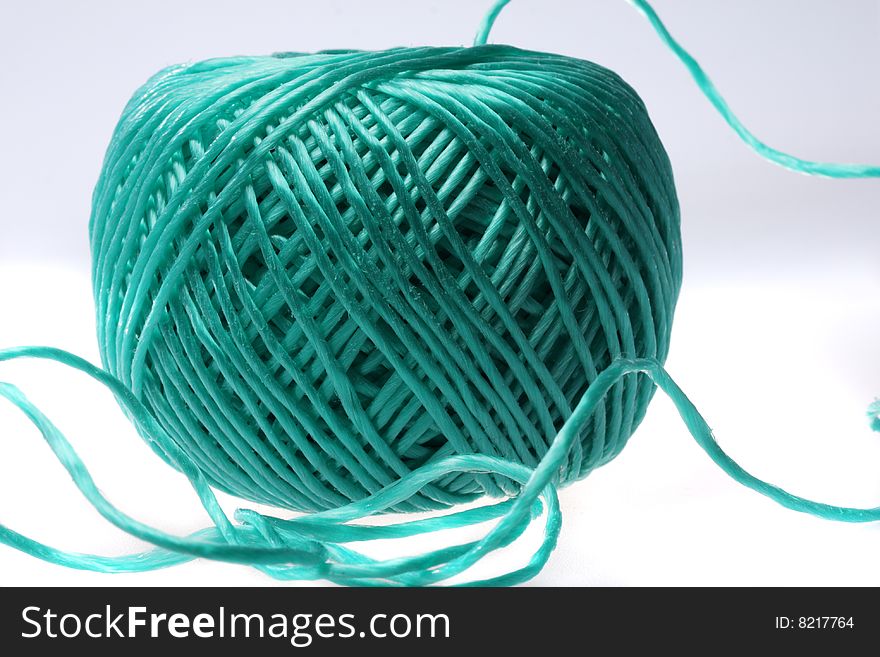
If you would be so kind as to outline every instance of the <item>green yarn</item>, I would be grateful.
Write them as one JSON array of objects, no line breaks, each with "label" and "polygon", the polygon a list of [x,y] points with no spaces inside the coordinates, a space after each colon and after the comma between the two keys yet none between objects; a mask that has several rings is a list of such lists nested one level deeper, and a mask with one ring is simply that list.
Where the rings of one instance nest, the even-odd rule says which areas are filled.
[{"label": "green yarn", "polygon": [[[159,73],[129,102],[111,143],[95,194],[91,231],[99,340],[106,369],[134,392],[216,487],[244,498],[297,510],[326,510],[379,491],[406,473],[444,455],[478,453],[536,466],[593,377],[622,354],[665,359],[681,274],[678,210],[669,162],[639,98],[616,75],[594,64],[502,46],[220,59]],[[643,379],[616,385],[560,471],[560,482],[575,480],[617,455],[645,412],[653,387]],[[462,473],[428,486],[394,510],[428,510],[517,491],[508,479]]]},{"label": "green yarn", "polygon": [[[101,369],[69,353],[44,346],[0,350],[0,360],[31,356],[66,363],[109,387],[156,454],[188,477],[215,526],[188,537],[171,536],[121,513],[99,491],[67,439],[13,384],[0,384],[0,393],[31,418],[88,501],[111,523],[157,548],[124,558],[81,555],[50,548],[0,525],[0,541],[53,563],[102,572],[145,571],[204,557],[253,566],[278,579],[323,579],[353,585],[438,583],[461,573],[487,554],[516,540],[534,518],[544,516],[545,539],[524,567],[478,584],[516,584],[535,576],[554,549],[562,519],[555,491],[616,457],[640,422],[657,386],[673,400],[694,439],[729,476],[789,508],[849,523],[880,519],[880,512],[823,505],[790,494],[746,473],[720,449],[704,419],[663,369],[682,272],[678,207],[670,164],[641,100],[616,74],[591,62],[485,43],[505,0],[499,1],[486,16],[472,48],[402,48],[379,52],[335,51],[217,59],[163,70],[136,92],[117,124],[94,195],[90,231]],[[835,177],[880,177],[880,167],[808,162],[771,149],[741,125],[697,63],[669,34],[647,2],[634,0],[730,126],[763,157],[797,171]],[[479,540],[385,561],[372,560],[347,545],[487,522],[496,522]],[[211,489],[307,514],[286,521],[244,509],[229,519]],[[486,497],[500,499],[482,506],[377,526],[358,523],[381,512],[442,510]]]},{"label": "green yarn", "polygon": [[685,66],[701,90],[725,121],[744,142],[762,157],[790,170],[807,174],[835,178],[863,178],[880,177],[880,166],[876,165],[827,163],[805,160],[780,151],[767,145],[746,128],[735,115],[714,84],[696,60],[674,39],[651,6],[644,0],[628,0],[645,15],[661,39]]}]

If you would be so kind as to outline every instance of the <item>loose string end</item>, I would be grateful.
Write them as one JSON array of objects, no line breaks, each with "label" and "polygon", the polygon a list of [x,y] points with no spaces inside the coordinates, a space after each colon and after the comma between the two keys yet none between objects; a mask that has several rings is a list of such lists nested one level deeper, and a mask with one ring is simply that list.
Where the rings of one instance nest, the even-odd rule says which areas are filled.
[{"label": "loose string end", "polygon": [[873,431],[880,432],[880,398],[877,398],[869,405],[867,414],[869,418],[871,427]]},{"label": "loose string end", "polygon": [[479,27],[473,43],[474,46],[479,46],[486,45],[490,33],[498,16],[502,10],[511,0],[497,0],[483,18]]}]

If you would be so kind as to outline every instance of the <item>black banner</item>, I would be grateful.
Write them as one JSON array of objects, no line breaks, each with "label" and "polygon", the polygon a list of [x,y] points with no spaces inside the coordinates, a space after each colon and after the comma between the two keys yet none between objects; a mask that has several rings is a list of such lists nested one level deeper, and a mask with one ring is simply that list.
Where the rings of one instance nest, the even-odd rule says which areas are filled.
[{"label": "black banner", "polygon": [[80,648],[90,655],[119,655],[129,646],[161,649],[164,655],[193,655],[193,650],[228,651],[258,650],[260,656],[304,653],[318,655],[367,650],[366,654],[449,655],[451,650],[483,651],[489,657],[497,650],[513,655],[588,654],[591,650],[639,651],[662,648],[704,654],[733,649],[766,650],[810,648],[835,650],[874,646],[880,636],[876,591],[869,589],[567,589],[531,588],[503,589],[355,589],[321,588],[86,589],[14,588],[0,591],[0,653],[10,655]]}]

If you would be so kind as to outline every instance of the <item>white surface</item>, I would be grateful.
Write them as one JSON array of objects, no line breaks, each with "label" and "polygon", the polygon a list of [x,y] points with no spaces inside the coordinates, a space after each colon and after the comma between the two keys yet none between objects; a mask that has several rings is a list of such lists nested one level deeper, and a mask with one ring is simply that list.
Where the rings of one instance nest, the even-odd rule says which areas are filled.
[{"label": "white surface", "polygon": [[[516,0],[502,13],[490,40],[591,59],[619,72],[642,94],[673,161],[682,206],[685,276],[668,369],[711,423],[721,444],[748,470],[800,494],[834,504],[880,505],[880,435],[868,431],[864,408],[880,390],[880,264],[880,182],[816,180],[783,171],[756,158],[727,129],[640,15],[621,0]],[[108,2],[0,3],[0,140],[0,346],[50,343],[96,360],[86,229],[90,196],[111,130],[130,93],[156,69],[174,62],[222,55],[340,47],[381,48],[397,45],[469,43],[488,1],[254,2],[244,3],[156,0],[149,6]],[[561,493],[565,521],[558,549],[534,584],[880,585],[876,557],[880,525],[842,526],[787,511],[732,482],[694,445],[666,399],[657,396],[643,425],[619,459]],[[748,126],[774,146],[804,157],[836,161],[880,162],[880,84],[880,3],[873,1],[656,1],[659,14],[708,71]],[[68,434],[109,498],[138,519],[184,534],[207,522],[188,486],[141,443],[107,392],[58,366],[32,362],[0,364],[0,379],[15,382]],[[107,525],[80,497],[35,430],[8,403],[0,406],[0,523],[58,547],[109,554],[137,549],[140,545]],[[272,584],[271,580],[244,567],[200,562],[152,574],[111,576],[65,570],[0,546],[0,585]],[[528,541],[487,564],[484,573],[527,556]]]}]

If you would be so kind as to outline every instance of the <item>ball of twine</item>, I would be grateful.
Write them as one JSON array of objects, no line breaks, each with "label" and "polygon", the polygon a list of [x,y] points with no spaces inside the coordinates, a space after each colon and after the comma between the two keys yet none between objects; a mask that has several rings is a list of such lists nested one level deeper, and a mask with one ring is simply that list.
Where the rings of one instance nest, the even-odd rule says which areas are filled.
[{"label": "ball of twine", "polygon": [[[444,456],[477,453],[535,467],[594,378],[618,356],[665,359],[681,273],[679,215],[669,160],[637,94],[614,73],[596,64],[501,45],[225,59],[169,69],[152,78],[129,102],[112,140],[95,194],[91,231],[100,344],[106,368],[132,389],[215,486],[245,498],[297,510],[327,510],[378,491],[412,470]],[[616,456],[644,414],[654,386],[643,378],[618,382],[584,426],[558,477],[565,484]],[[505,477],[458,472],[428,486],[394,509],[425,510],[519,490]]]}]

